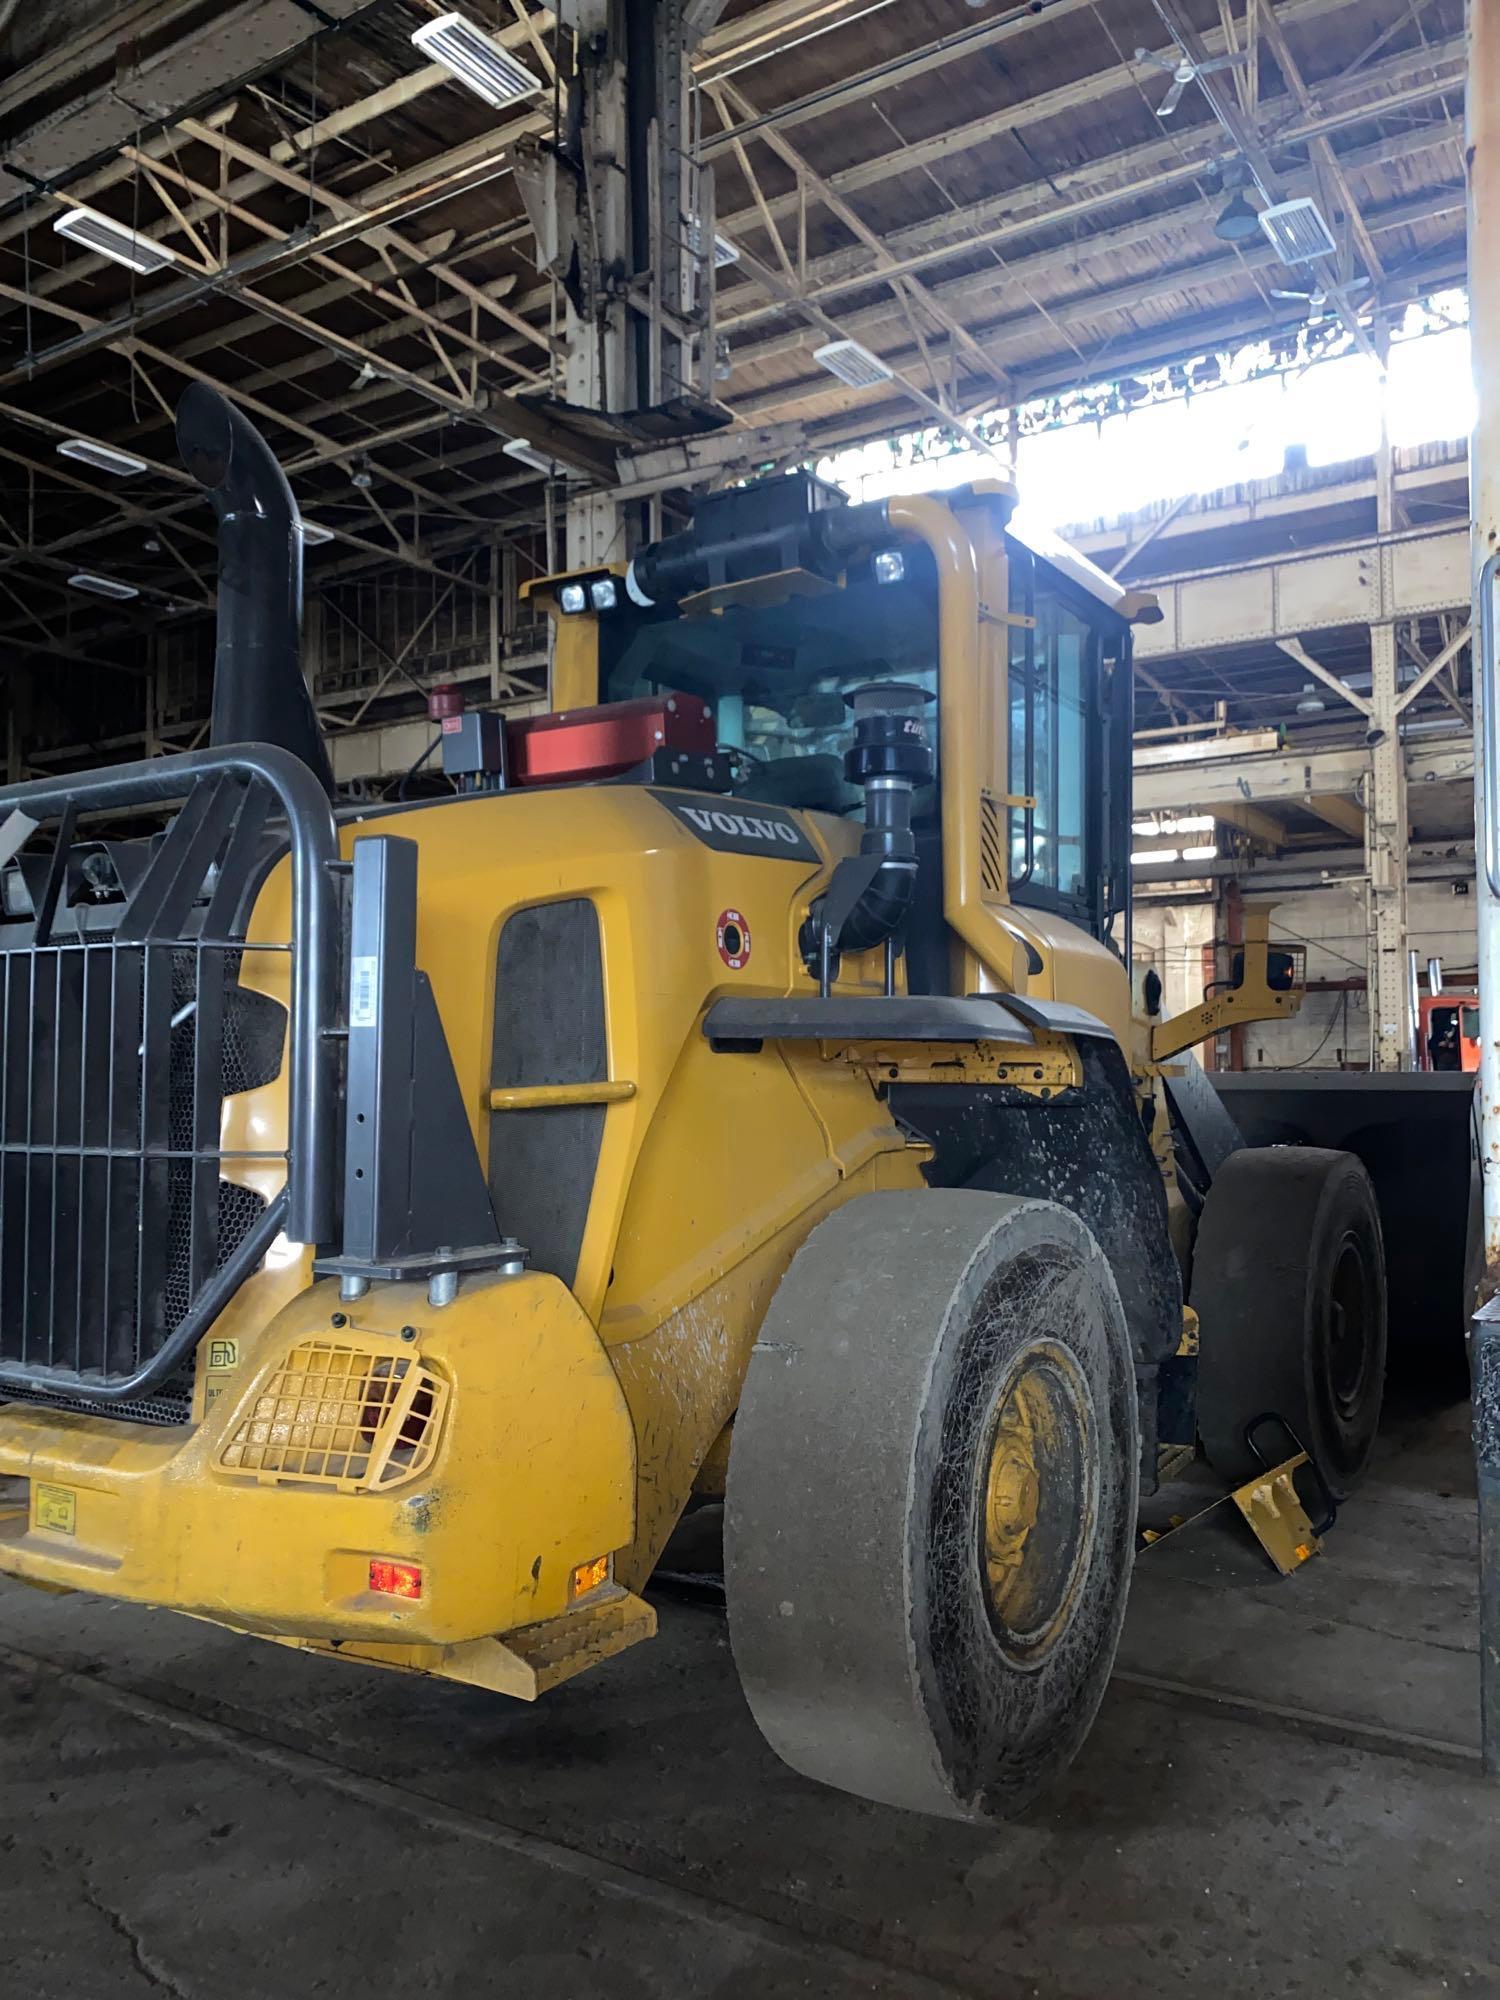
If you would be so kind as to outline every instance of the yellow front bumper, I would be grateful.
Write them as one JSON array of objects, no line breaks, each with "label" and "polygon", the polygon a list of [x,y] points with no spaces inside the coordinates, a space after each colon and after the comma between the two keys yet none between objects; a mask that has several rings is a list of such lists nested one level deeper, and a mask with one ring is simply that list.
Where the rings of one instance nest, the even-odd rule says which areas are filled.
[{"label": "yellow front bumper", "polygon": [[[251,1280],[214,1334],[218,1372],[205,1379],[211,1343],[199,1352],[198,1418],[189,1429],[166,1430],[20,1404],[0,1405],[0,1480],[23,1479],[22,1502],[0,1512],[0,1573],[173,1609],[271,1637],[381,1649],[454,1648],[567,1615],[574,1569],[629,1544],[634,1531],[635,1452],[632,1426],[617,1379],[595,1331],[563,1284],[545,1274],[517,1277],[465,1281],[454,1304],[434,1310],[421,1286],[380,1286],[345,1315],[332,1281],[309,1285],[257,1330],[245,1331],[260,1280]],[[370,1561],[390,1561],[420,1572],[418,1596],[398,1598],[370,1591]],[[365,1448],[387,1419],[384,1451]],[[427,1386],[413,1403],[414,1367]]]}]

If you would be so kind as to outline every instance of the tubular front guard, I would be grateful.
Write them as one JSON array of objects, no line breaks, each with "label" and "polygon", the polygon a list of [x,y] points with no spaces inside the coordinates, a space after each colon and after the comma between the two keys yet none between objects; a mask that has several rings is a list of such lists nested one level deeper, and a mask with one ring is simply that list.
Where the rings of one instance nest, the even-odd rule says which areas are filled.
[{"label": "tubular front guard", "polygon": [[[382,1285],[345,1313],[334,1282],[311,1285],[256,1331],[240,1331],[249,1313],[231,1310],[199,1352],[198,1422],[170,1431],[24,1404],[0,1405],[0,1479],[25,1481],[20,1504],[0,1505],[0,1573],[176,1610],[270,1637],[408,1647],[451,1647],[563,1616],[583,1594],[610,1590],[588,1566],[630,1543],[634,1531],[635,1439],[621,1389],[598,1335],[565,1287],[550,1275],[468,1278],[451,1305],[433,1309],[423,1285]],[[372,1590],[371,1563],[388,1565],[377,1574],[400,1594]],[[252,1280],[235,1304],[249,1309],[258,1286]]]}]

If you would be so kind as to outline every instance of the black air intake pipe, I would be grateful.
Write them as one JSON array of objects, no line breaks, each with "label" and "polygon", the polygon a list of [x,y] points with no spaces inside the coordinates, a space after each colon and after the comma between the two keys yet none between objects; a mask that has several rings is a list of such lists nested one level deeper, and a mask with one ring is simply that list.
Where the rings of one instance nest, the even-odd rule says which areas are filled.
[{"label": "black air intake pipe", "polygon": [[207,492],[218,518],[218,615],[210,732],[210,744],[268,743],[285,749],[304,761],[331,795],[334,777],[301,666],[302,546],[300,517],[284,473],[259,432],[224,396],[196,382],[181,395],[176,414],[177,445],[185,467]]},{"label": "black air intake pipe", "polygon": [[854,742],[845,759],[845,777],[865,790],[866,820],[858,855],[839,860],[824,896],[815,900],[799,941],[808,970],[817,970],[824,993],[841,954],[863,952],[900,937],[916,891],[917,854],[911,821],[914,788],[932,778],[933,761],[924,726],[923,708],[931,698],[918,686],[879,681],[856,689],[844,697],[854,712]]}]

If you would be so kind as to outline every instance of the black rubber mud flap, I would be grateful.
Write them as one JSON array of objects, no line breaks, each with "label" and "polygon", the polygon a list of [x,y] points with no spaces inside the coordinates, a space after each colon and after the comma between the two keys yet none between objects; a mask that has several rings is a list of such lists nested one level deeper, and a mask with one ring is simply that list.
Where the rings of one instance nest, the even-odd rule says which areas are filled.
[{"label": "black rubber mud flap", "polygon": [[1353,1154],[1320,1148],[1280,1146],[1236,1152],[1223,1163],[1207,1195],[1194,1245],[1191,1298],[1200,1320],[1198,1427],[1210,1461],[1223,1478],[1238,1485],[1261,1469],[1243,1434],[1246,1423],[1268,1410],[1283,1417],[1309,1450],[1335,1499],[1343,1500],[1361,1480],[1374,1446],[1383,1398],[1387,1340],[1386,1281],[1378,1208],[1369,1175]]},{"label": "black rubber mud flap", "polygon": [[742,1683],[759,1726],[779,1756],[801,1773],[871,1800],[966,1821],[1008,1816],[1024,1808],[1079,1750],[1107,1683],[1127,1598],[1138,1489],[1138,1431],[1130,1338],[1117,1290],[1100,1248],[1078,1217],[1051,1203],[964,1189],[859,1196],[814,1230],[776,1292],[753,1354],[735,1428],[725,1510],[725,1572],[731,1637]]}]

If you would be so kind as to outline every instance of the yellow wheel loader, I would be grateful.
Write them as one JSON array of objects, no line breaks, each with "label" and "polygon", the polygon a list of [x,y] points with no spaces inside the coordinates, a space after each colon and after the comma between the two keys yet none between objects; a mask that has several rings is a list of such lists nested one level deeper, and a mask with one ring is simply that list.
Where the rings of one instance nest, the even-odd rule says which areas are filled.
[{"label": "yellow wheel loader", "polygon": [[31,783],[1,798],[0,1571],[176,1610],[307,1650],[532,1697],[654,1633],[644,1590],[687,1508],[721,1497],[732,1649],[757,1723],[795,1769],[870,1798],[965,1819],[1021,1808],[1078,1748],[1104,1691],[1126,1601],[1138,1495],[1165,1446],[1203,1442],[1230,1478],[1250,1461],[1245,1425],[1274,1410],[1343,1493],[1364,1468],[1379,1408],[1386,1326],[1380,1231],[1368,1179],[1347,1153],[1302,1147],[1246,1152],[1185,1047],[1220,1024],[1294,1008],[1294,969],[1251,928],[1237,985],[1179,1022],[1128,977],[1132,618],[1152,610],[1067,551],[1022,539],[1005,485],[859,506],[803,474],[710,496],[687,529],[633,559],[534,586],[556,630],[552,713],[518,723],[450,708],[441,724],[448,794],[390,806],[338,805],[297,658],[301,536],[286,480],[243,416],[195,386],[178,413],[181,450],[220,516],[219,633],[210,749]]}]

